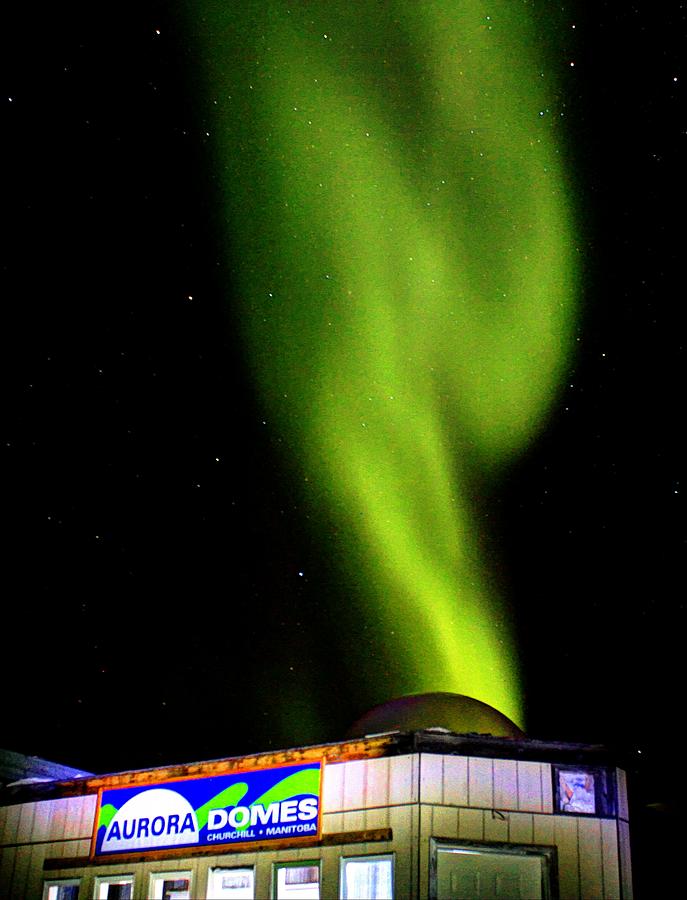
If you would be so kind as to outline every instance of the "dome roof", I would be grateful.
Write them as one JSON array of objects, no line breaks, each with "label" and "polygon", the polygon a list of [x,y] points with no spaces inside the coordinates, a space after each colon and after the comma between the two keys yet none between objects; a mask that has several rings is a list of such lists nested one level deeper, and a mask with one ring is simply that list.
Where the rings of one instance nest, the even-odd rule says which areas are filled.
[{"label": "dome roof", "polygon": [[488,704],[464,695],[446,692],[433,692],[396,698],[374,707],[357,720],[348,730],[347,737],[351,738],[391,731],[410,731],[441,727],[458,734],[475,733],[506,737],[524,737],[524,733],[509,719]]}]

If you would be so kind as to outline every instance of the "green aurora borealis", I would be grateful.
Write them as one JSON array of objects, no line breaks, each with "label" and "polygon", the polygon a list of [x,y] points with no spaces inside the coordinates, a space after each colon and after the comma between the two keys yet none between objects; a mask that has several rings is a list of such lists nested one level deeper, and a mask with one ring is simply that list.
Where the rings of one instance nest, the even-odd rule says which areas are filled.
[{"label": "green aurora borealis", "polygon": [[226,218],[226,241],[242,304],[236,313],[250,366],[271,423],[284,434],[316,528],[334,521],[343,547],[341,575],[360,587],[356,599],[384,647],[371,675],[375,700],[422,691],[456,691],[486,701],[522,725],[524,715],[510,615],[482,558],[476,510],[483,485],[490,485],[535,436],[556,395],[571,340],[575,293],[574,239],[553,74],[527,2],[356,2],[201,2],[188,5],[188,26],[198,47],[196,64],[204,83],[203,112],[210,132]]}]

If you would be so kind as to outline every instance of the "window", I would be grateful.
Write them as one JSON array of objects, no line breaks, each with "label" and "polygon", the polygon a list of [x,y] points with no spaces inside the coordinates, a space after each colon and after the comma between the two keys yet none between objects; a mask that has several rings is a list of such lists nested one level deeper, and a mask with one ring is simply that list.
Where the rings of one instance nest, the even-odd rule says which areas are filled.
[{"label": "window", "polygon": [[317,900],[320,896],[320,871],[319,862],[297,863],[291,863],[275,864],[274,871],[274,889],[273,893],[276,900]]},{"label": "window", "polygon": [[69,880],[64,880],[48,882],[44,883],[43,900],[77,900],[79,892],[79,879],[71,879]]},{"label": "window", "polygon": [[553,767],[555,811],[560,813],[603,816],[612,816],[615,812],[615,802],[614,779],[607,770],[600,768],[558,765]]},{"label": "window", "polygon": [[341,863],[341,887],[340,896],[346,900],[390,900],[393,896],[393,857],[389,854],[384,856],[368,856],[353,858],[342,858]]},{"label": "window", "polygon": [[152,900],[190,900],[191,896],[191,872],[173,872],[171,873],[153,873],[150,877],[150,890],[149,895]]},{"label": "window", "polygon": [[254,871],[252,867],[238,868],[225,868],[217,867],[210,869],[208,877],[208,887],[207,896],[208,900],[223,900],[227,898],[231,900],[254,900]]},{"label": "window", "polygon": [[130,875],[123,875],[121,876],[115,876],[97,877],[94,897],[98,900],[132,900],[133,895],[134,877]]}]

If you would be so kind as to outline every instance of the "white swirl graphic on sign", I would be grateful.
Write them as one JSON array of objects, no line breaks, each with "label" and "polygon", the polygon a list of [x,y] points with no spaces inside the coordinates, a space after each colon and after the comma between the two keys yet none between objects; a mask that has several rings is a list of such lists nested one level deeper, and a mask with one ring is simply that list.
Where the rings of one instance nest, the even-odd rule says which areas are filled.
[{"label": "white swirl graphic on sign", "polygon": [[125,803],[117,812],[108,826],[100,852],[119,852],[185,845],[199,842],[199,832],[196,814],[189,802],[177,792],[169,789],[155,788],[138,794]]}]

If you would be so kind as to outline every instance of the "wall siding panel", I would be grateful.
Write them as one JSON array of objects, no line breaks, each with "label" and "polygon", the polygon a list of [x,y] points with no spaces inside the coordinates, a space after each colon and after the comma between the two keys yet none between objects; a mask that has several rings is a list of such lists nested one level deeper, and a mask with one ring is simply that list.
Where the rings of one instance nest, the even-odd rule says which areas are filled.
[{"label": "wall siding panel", "polygon": [[[397,900],[413,900],[417,895],[411,886],[415,881],[417,877],[417,865],[414,865],[411,871],[411,860],[409,854],[401,854],[397,853],[395,857],[394,866],[394,897]],[[341,895],[338,893],[334,896],[338,899]]]},{"label": "wall siding panel", "polygon": [[365,830],[389,827],[390,815],[390,808],[387,807],[369,809],[364,811],[364,826]]},{"label": "wall siding panel", "polygon": [[322,900],[333,900],[338,897],[339,863],[339,859],[338,854],[331,852],[336,848],[324,848],[321,855],[321,894]]},{"label": "wall siding panel", "polygon": [[323,820],[322,829],[323,833],[337,833],[343,831],[343,813],[338,812],[336,813],[323,813]]},{"label": "wall siding panel", "polygon": [[482,809],[459,809],[459,837],[463,839],[472,840],[484,840],[484,821]]},{"label": "wall siding panel", "polygon": [[75,852],[75,856],[87,856],[90,854],[91,844],[91,839],[84,838],[74,843],[76,847]]},{"label": "wall siding panel", "polygon": [[367,761],[365,769],[365,805],[368,807],[388,805],[389,799],[389,757],[381,757],[383,758],[374,759]]},{"label": "wall siding panel", "polygon": [[365,761],[360,760],[344,763],[343,766],[344,770],[343,787],[343,810],[356,810],[362,808],[364,804],[365,770]]},{"label": "wall siding panel", "polygon": [[443,784],[444,780],[444,756],[437,754],[421,754],[420,759],[420,797],[422,803],[435,804],[440,804],[444,802]]},{"label": "wall siding panel", "polygon": [[628,824],[621,820],[617,822],[618,832],[619,852],[621,887],[623,900],[632,900],[633,894],[633,889],[631,872],[630,851],[630,837]]},{"label": "wall siding panel", "polygon": [[552,816],[548,815],[533,815],[533,826],[534,832],[533,843],[537,844],[550,845],[554,845],[554,821]]},{"label": "wall siding panel", "polygon": [[468,761],[466,757],[458,756],[445,756],[443,764],[443,803],[466,806],[468,802]]},{"label": "wall siding panel", "polygon": [[573,817],[568,818],[556,815],[553,819],[554,829],[554,841],[558,849],[560,900],[576,900],[580,897],[579,886],[579,866],[577,818]]},{"label": "wall siding panel", "polygon": [[261,854],[261,865],[256,867],[255,886],[255,893],[256,897],[268,898],[273,896],[272,889],[272,876],[273,866],[277,859],[277,854],[272,852]]},{"label": "wall siding panel", "polygon": [[27,884],[27,897],[33,897],[40,898],[42,895],[43,871],[43,862],[45,858],[45,843],[32,846],[31,850],[29,868],[29,878]]},{"label": "wall siding panel", "polygon": [[394,847],[410,847],[414,838],[416,839],[413,817],[416,812],[415,808],[411,806],[400,806],[396,807],[391,807],[389,811],[389,823],[393,833],[393,843]]},{"label": "wall siding panel", "polygon": [[554,812],[554,799],[552,783],[552,769],[551,765],[547,763],[542,763],[541,768],[542,800],[542,812]]},{"label": "wall siding panel", "polygon": [[9,850],[0,851],[0,897],[11,897],[11,885],[14,866],[14,859],[15,855],[13,851]]},{"label": "wall siding panel", "polygon": [[16,839],[18,843],[27,843],[31,838],[33,831],[36,803],[26,803],[19,806],[19,817],[17,829],[17,835]]},{"label": "wall siding panel", "polygon": [[14,867],[10,897],[23,898],[29,898],[28,886],[30,870],[31,848],[29,845],[16,847],[15,856]]},{"label": "wall siding panel", "polygon": [[525,812],[549,812],[550,808],[545,808],[543,804],[542,777],[542,764],[533,762],[518,761],[517,765],[518,775],[518,810]]},{"label": "wall siding panel", "polygon": [[419,781],[419,755],[407,755],[390,758],[389,800],[391,804],[401,804],[414,803],[418,801]]},{"label": "wall siding panel", "polygon": [[21,811],[21,805],[14,805],[6,808],[6,815],[3,838],[3,844],[13,844],[17,842],[17,835]]},{"label": "wall siding panel", "polygon": [[501,813],[495,810],[488,810],[484,812],[484,839],[488,841],[501,842],[507,842],[509,832],[508,813]]},{"label": "wall siding panel", "polygon": [[50,834],[50,804],[46,802],[38,802],[35,809],[33,830],[32,837],[32,841],[45,841],[49,840]]},{"label": "wall siding panel", "polygon": [[52,802],[52,812],[50,824],[50,831],[49,835],[52,840],[58,841],[64,838],[65,834],[68,799],[59,799]]},{"label": "wall siding panel", "polygon": [[343,783],[345,763],[332,764],[325,765],[324,770],[323,798],[322,803],[324,813],[333,812],[340,812],[343,808]]},{"label": "wall siding panel", "polygon": [[[66,840],[56,844],[48,845],[56,848],[55,856],[59,858],[65,858],[74,857],[82,855],[88,855],[90,848],[90,842],[75,840]],[[85,853],[80,852],[85,847]]]},{"label": "wall siding panel", "polygon": [[629,821],[629,816],[627,790],[627,780],[625,771],[621,769],[616,769],[616,777],[618,808],[618,817],[627,821]]},{"label": "wall siding panel", "polygon": [[526,813],[508,813],[509,825],[509,840],[511,843],[530,844],[534,842],[534,832],[533,815]]},{"label": "wall siding panel", "polygon": [[81,818],[79,830],[79,835],[81,838],[86,837],[91,838],[92,836],[96,810],[97,804],[97,795],[89,795],[78,799],[81,799]]},{"label": "wall siding panel", "polygon": [[600,820],[596,819],[589,819],[579,818],[578,823],[578,840],[580,887],[580,893],[583,898],[604,898],[603,863]]},{"label": "wall siding panel", "polygon": [[417,858],[419,851],[419,847],[417,831],[417,811],[415,807],[408,806],[390,808],[390,823],[393,833],[393,841],[388,850],[396,851],[395,864],[395,880],[398,887],[397,898],[415,897],[417,878]]},{"label": "wall siding panel", "polygon": [[488,759],[469,757],[468,762],[468,803],[469,807],[492,808],[493,804],[493,781],[492,760]]},{"label": "wall siding panel", "polygon": [[361,809],[343,812],[343,832],[354,831],[359,831],[364,830],[365,824],[365,812]]},{"label": "wall siding panel", "polygon": [[429,876],[430,854],[430,845],[429,838],[432,834],[436,834],[434,823],[434,813],[435,807],[422,804],[420,808],[419,872],[420,896],[426,898],[429,894]]},{"label": "wall siding panel", "polygon": [[518,765],[515,760],[494,760],[493,767],[494,788],[493,793],[493,804],[496,809],[510,810],[518,808]]},{"label": "wall siding panel", "polygon": [[452,838],[457,838],[458,834],[458,820],[459,812],[457,808],[444,806],[433,806],[432,831],[427,834],[423,831],[422,840],[428,840],[430,836]]},{"label": "wall siding panel", "polygon": [[601,820],[601,831],[603,866],[604,888],[604,897],[608,900],[620,900],[620,878],[618,860],[618,850],[617,827],[615,820]]}]

